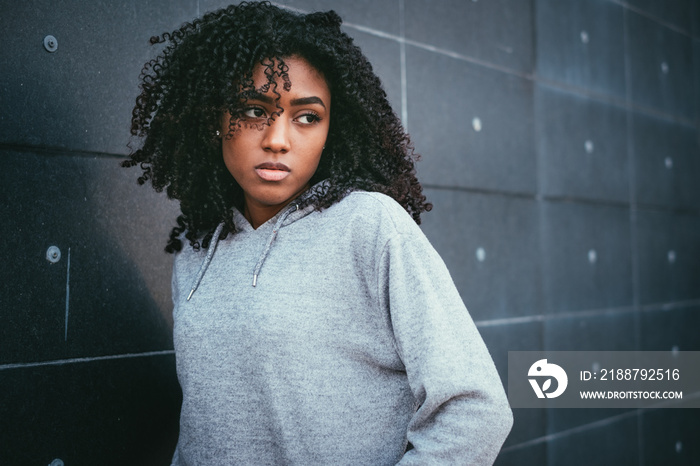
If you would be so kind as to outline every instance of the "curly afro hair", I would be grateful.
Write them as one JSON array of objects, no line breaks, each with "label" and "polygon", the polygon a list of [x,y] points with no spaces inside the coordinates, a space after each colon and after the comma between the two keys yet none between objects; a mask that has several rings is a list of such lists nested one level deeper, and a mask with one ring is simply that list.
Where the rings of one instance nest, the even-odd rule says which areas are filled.
[{"label": "curly afro hair", "polygon": [[430,209],[415,173],[413,147],[369,62],[349,36],[340,30],[341,18],[333,11],[303,15],[275,7],[267,2],[246,2],[204,15],[173,32],[151,37],[151,44],[166,44],[160,55],[145,65],[140,76],[140,92],[132,113],[131,134],[140,140],[139,146],[122,165],[126,167],[139,165],[143,171],[138,180],[141,185],[149,180],[157,191],[166,190],[169,197],[180,201],[181,214],[171,232],[166,251],[171,252],[182,250],[182,233],[195,249],[208,247],[213,231],[219,223],[225,223],[222,238],[236,230],[231,213],[232,206],[242,210],[244,199],[242,190],[224,165],[220,137],[216,136],[225,112],[232,114],[227,137],[235,137],[247,95],[255,90],[252,75],[255,65],[267,67],[268,84],[276,87],[275,76],[281,77],[287,90],[290,84],[284,63],[284,57],[298,56],[304,58],[325,76],[333,101],[333,113],[323,155],[311,184],[325,180],[324,188],[310,196],[308,202],[319,210],[330,206],[352,191],[358,189],[383,193],[392,197],[420,224],[420,213]]}]

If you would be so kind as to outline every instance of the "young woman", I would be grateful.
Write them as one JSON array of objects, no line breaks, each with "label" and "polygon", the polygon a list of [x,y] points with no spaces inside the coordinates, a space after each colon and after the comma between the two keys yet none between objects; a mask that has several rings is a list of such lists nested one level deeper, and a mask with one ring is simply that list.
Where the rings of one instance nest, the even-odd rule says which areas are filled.
[{"label": "young woman", "polygon": [[492,464],[513,422],[495,367],[440,258],[417,226],[421,212],[430,208],[416,179],[410,143],[368,61],[340,28],[341,20],[334,12],[298,15],[264,3],[244,3],[209,14],[151,42],[168,44],[159,57],[146,64],[132,122],[132,134],[143,139],[125,166],[141,165],[141,178],[181,202],[181,213],[165,250],[177,253],[173,272],[174,338],[178,375],[183,394],[179,439],[173,465],[294,464],[305,465]]}]

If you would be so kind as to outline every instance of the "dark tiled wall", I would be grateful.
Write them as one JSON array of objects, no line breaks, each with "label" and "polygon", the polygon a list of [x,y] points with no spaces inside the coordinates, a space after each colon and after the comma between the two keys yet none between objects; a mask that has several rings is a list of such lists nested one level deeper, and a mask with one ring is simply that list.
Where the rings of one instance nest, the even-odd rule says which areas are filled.
[{"label": "dark tiled wall", "polygon": [[[286,0],[281,3],[300,10],[335,9],[345,19],[345,29],[368,54],[423,158],[418,171],[435,209],[424,217],[424,230],[444,258],[505,380],[508,350],[699,350],[700,294],[700,5],[697,1],[605,0],[469,0]],[[167,464],[176,436],[179,399],[170,332],[169,257],[160,251],[178,208],[163,197],[135,186],[133,174],[117,167],[127,150],[129,118],[140,67],[154,52],[146,39],[226,3],[218,0],[53,2],[38,0],[4,6],[0,74],[0,215],[0,253],[5,265],[0,274],[0,464],[48,464],[57,457],[67,464]],[[497,464],[637,464],[698,464],[700,455],[693,443],[700,421],[696,410],[521,410]],[[41,43],[49,33],[58,39],[58,51],[49,54]],[[60,259],[46,259],[51,246],[60,249]]]},{"label": "dark tiled wall", "polygon": [[[136,185],[134,175],[118,166],[127,150],[130,113],[135,99],[138,73],[152,51],[146,42],[153,33],[172,28],[197,13],[196,6],[166,2],[55,2],[41,1],[3,3],[0,57],[0,216],[0,257],[4,265],[0,269],[0,465],[46,465],[59,458],[66,465],[124,464],[145,465],[168,464],[176,439],[180,397],[172,350],[169,279],[172,259],[161,250],[178,208],[160,195]],[[44,49],[43,40],[53,34],[59,46],[53,54]],[[47,257],[48,250],[61,252],[51,262]]]}]

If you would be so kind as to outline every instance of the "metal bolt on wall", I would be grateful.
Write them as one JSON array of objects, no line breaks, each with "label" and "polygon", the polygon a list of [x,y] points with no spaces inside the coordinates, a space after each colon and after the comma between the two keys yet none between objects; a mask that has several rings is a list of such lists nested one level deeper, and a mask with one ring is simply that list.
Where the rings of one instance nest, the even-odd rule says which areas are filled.
[{"label": "metal bolt on wall", "polygon": [[50,246],[47,250],[46,254],[46,258],[49,262],[53,263],[57,263],[61,258],[61,253],[60,249],[56,246]]},{"label": "metal bolt on wall", "polygon": [[53,36],[52,35],[48,35],[44,38],[43,43],[44,47],[48,52],[52,53],[56,52],[58,47],[58,43],[57,39]]}]

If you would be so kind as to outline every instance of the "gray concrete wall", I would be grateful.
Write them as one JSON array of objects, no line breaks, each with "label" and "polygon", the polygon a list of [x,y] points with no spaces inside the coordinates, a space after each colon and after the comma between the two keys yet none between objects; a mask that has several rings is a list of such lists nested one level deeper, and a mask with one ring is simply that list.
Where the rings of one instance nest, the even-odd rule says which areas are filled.
[{"label": "gray concrete wall", "polygon": [[[508,350],[700,350],[700,148],[700,3],[692,0],[357,0],[286,0],[281,3],[300,10],[336,9],[345,20],[345,27],[370,58],[423,158],[417,170],[435,210],[424,216],[424,230],[446,262],[505,380]],[[134,183],[135,173],[118,168],[127,148],[129,122],[140,67],[153,53],[147,39],[226,3],[215,0],[51,2],[3,2],[0,6],[0,158],[0,258],[0,464],[46,464],[59,457],[67,464],[167,464],[176,436],[179,398],[170,331],[169,256],[160,252],[178,207]],[[698,410],[519,410],[515,411],[515,425],[497,465],[697,464],[700,456],[695,440],[700,424]],[[49,53],[42,43],[47,34],[57,38],[58,50]],[[46,252],[53,245],[62,253],[56,262],[47,261]]]}]

